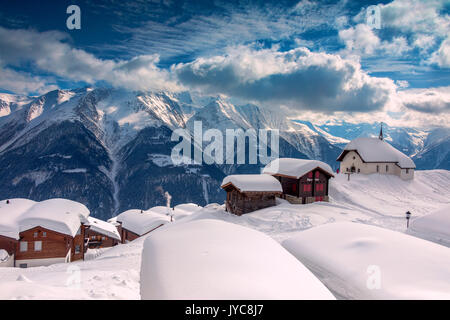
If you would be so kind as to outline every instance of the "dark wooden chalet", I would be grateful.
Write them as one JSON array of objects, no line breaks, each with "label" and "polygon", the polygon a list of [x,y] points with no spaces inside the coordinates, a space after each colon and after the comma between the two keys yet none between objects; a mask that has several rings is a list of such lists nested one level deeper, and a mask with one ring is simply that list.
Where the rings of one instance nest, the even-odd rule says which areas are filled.
[{"label": "dark wooden chalet", "polygon": [[329,201],[329,182],[331,177],[334,177],[332,170],[328,165],[320,161],[312,160],[285,158],[281,158],[277,160],[265,167],[264,172],[273,176],[281,183],[283,192],[281,197],[292,203],[301,204],[311,203],[317,201]]},{"label": "dark wooden chalet", "polygon": [[151,232],[161,227],[165,224],[171,221],[169,216],[166,216],[156,212],[151,212],[151,210],[144,211],[144,210],[131,209],[122,213],[118,215],[114,222],[120,236],[122,243],[126,243],[130,242]]},{"label": "dark wooden chalet", "polygon": [[269,175],[232,175],[226,177],[223,182],[221,187],[227,192],[226,205],[226,211],[230,212],[237,215],[240,215],[260,209],[276,205],[276,197],[281,196],[282,192],[280,183],[275,179]]},{"label": "dark wooden chalet", "polygon": [[86,233],[87,244],[89,249],[103,248],[110,247],[114,246],[121,243],[121,238],[119,233],[115,225],[111,223],[103,221],[99,219],[92,217],[88,217],[90,227]]}]

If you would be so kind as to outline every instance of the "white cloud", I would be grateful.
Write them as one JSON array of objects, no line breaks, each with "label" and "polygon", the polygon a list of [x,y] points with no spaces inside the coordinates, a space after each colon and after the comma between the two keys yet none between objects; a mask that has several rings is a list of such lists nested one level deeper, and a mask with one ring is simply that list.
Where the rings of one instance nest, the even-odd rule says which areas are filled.
[{"label": "white cloud", "polygon": [[362,71],[358,62],[344,59],[337,55],[322,53],[314,53],[306,48],[299,48],[284,52],[279,52],[275,48],[257,50],[247,46],[228,48],[227,54],[208,58],[200,58],[191,63],[175,65],[172,69],[182,84],[190,88],[198,89],[209,94],[224,94],[266,104],[271,103],[282,104],[294,110],[310,110],[330,112],[341,110],[360,112],[365,112],[380,109],[388,102],[396,87],[392,80],[385,78],[379,78],[371,77]]},{"label": "white cloud", "polygon": [[1,89],[20,94],[37,93],[42,94],[47,92],[58,88],[58,86],[54,84],[49,84],[47,79],[43,79],[23,72],[19,72],[6,68],[0,67],[0,87]]},{"label": "white cloud", "polygon": [[25,30],[21,29],[11,30],[0,27],[0,61],[10,68],[19,68],[25,65],[33,65],[35,73],[49,73],[64,78],[65,80],[82,81],[87,83],[94,84],[98,81],[105,81],[113,85],[129,89],[142,90],[161,90],[165,89],[176,90],[177,88],[174,82],[170,80],[168,72],[157,67],[158,55],[143,55],[127,61],[121,60],[117,61],[100,59],[85,51],[74,48],[69,44],[70,40],[66,34],[54,31],[46,32],[39,32],[32,30]]},{"label": "white cloud", "polygon": [[450,87],[437,87],[439,88],[415,89],[411,89],[399,92],[398,94],[401,102],[406,108],[424,113],[437,114],[445,115],[450,118]]},{"label": "white cloud", "polygon": [[359,24],[354,27],[339,31],[339,35],[340,39],[344,42],[346,47],[346,51],[349,53],[365,54],[372,55],[376,51],[380,44],[380,40],[370,27],[365,24]]},{"label": "white cloud", "polygon": [[438,65],[441,67],[446,68],[450,68],[450,38],[448,38],[444,41],[443,41],[439,49],[435,52],[433,54],[430,59],[430,62]]},{"label": "white cloud", "polygon": [[339,38],[345,45],[345,49],[339,53],[345,56],[355,55],[362,56],[370,56],[384,54],[391,56],[400,56],[411,49],[405,37],[401,36],[395,37],[390,41],[381,41],[377,34],[375,34],[375,30],[365,24],[358,24],[357,26],[339,31]]},{"label": "white cloud", "polygon": [[[381,31],[375,30],[365,30],[359,26],[365,24],[366,7],[362,9],[359,14],[354,17],[353,21],[357,23],[356,27],[352,27],[345,30],[341,30],[339,34],[340,38],[346,45],[347,51],[353,51],[352,53],[362,55],[384,54],[395,57],[399,57],[413,49],[418,49],[421,54],[417,57],[425,64],[433,63],[441,67],[448,67],[449,58],[448,47],[450,31],[450,16],[442,12],[448,0],[395,0],[386,4],[379,4],[381,15],[381,26],[382,30],[388,29],[388,32],[384,32],[384,38],[387,34],[388,39],[383,41],[374,39]],[[432,52],[440,42],[441,44],[437,51]],[[363,31],[368,33],[366,35],[361,34]],[[358,33],[358,27],[362,30]]]}]

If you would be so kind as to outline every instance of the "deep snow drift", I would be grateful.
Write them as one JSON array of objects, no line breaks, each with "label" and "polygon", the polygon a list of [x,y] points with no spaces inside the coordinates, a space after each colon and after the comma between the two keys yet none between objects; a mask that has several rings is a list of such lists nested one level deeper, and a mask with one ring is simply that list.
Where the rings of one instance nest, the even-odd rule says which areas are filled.
[{"label": "deep snow drift", "polygon": [[[281,200],[277,206],[260,210],[238,217],[225,212],[222,205],[212,204],[202,208],[194,204],[176,206],[174,216],[175,220],[179,219],[160,228],[157,232],[162,232],[179,223],[203,219],[213,219],[226,221],[255,229],[264,233],[279,242],[300,234],[306,230],[320,225],[337,222],[354,222],[378,226],[404,233],[406,229],[405,212],[409,210],[413,214],[411,223],[416,219],[448,206],[450,202],[450,171],[441,170],[416,171],[414,181],[404,181],[395,176],[376,175],[366,176],[354,174],[349,182],[344,174],[330,180],[331,186],[330,190],[331,198],[329,203],[323,202],[301,205],[293,205]],[[26,298],[43,299],[140,299],[139,278],[142,248],[145,236],[130,243],[102,251],[94,260],[27,269],[9,268],[0,268],[0,299],[22,299]],[[448,269],[448,265],[440,264],[436,268]],[[360,296],[344,296],[340,298],[360,298]],[[443,274],[445,270],[437,270],[438,274]],[[73,285],[74,280],[78,279],[78,285]],[[78,267],[80,273],[72,271]],[[174,246],[179,245],[173,241]]]},{"label": "deep snow drift", "polygon": [[305,267],[276,242],[264,234],[251,229],[217,220],[204,219],[174,224],[150,234],[145,241],[142,258],[141,277],[141,298],[146,299],[257,299],[334,299],[334,297],[322,283]]},{"label": "deep snow drift", "polygon": [[408,231],[409,234],[441,244],[450,247],[450,206],[447,206],[442,209],[424,216],[418,218],[412,221]]},{"label": "deep snow drift", "polygon": [[355,223],[334,223],[316,227],[301,233],[294,237],[283,242],[283,246],[307,266],[311,270],[339,297],[365,299],[450,299],[450,252],[449,248],[412,236],[378,227]]}]

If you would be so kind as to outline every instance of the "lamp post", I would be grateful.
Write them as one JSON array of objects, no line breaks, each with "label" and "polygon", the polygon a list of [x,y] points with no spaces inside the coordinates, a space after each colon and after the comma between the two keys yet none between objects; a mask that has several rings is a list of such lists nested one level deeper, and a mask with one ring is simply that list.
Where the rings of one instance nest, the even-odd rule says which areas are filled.
[{"label": "lamp post", "polygon": [[406,212],[407,227],[408,229],[409,227],[409,221],[411,216],[411,212],[409,211]]}]

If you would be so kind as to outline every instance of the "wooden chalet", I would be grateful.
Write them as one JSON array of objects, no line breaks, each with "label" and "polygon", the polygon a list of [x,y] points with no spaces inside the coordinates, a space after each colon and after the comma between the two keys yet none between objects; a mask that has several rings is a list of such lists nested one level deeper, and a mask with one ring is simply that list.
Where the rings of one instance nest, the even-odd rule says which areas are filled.
[{"label": "wooden chalet", "polygon": [[226,211],[230,212],[237,215],[240,215],[260,209],[276,205],[276,197],[282,195],[282,190],[280,182],[276,179],[269,175],[262,175],[254,174],[252,175],[231,175],[224,178],[221,187],[227,192],[226,205]]},{"label": "wooden chalet", "polygon": [[86,233],[87,245],[89,249],[93,249],[111,247],[121,243],[121,238],[118,230],[115,225],[92,217],[88,217],[89,224],[89,228]]},{"label": "wooden chalet", "polygon": [[84,254],[87,249],[85,245],[85,235],[88,228],[87,218],[90,211],[83,205],[73,201],[62,199],[52,199],[40,202],[36,202],[25,199],[13,199],[0,203],[0,249],[5,249],[14,260],[14,266],[21,267],[45,266],[56,263],[76,261],[84,258]]},{"label": "wooden chalet", "polygon": [[148,210],[131,209],[120,214],[116,217],[115,222],[118,232],[121,238],[122,243],[127,243],[147,234],[159,228],[170,221],[170,217],[166,215]]},{"label": "wooden chalet", "polygon": [[283,192],[282,197],[291,203],[300,204],[305,204],[317,201],[329,201],[329,182],[331,177],[334,177],[333,172],[330,166],[320,161],[313,160],[286,158],[281,158],[273,161],[264,168],[263,173],[269,174],[278,180],[281,184]]}]

